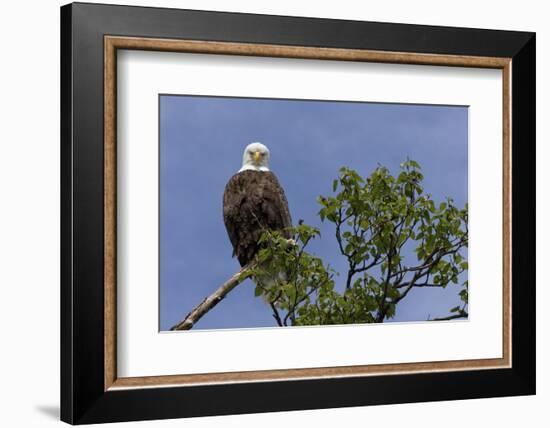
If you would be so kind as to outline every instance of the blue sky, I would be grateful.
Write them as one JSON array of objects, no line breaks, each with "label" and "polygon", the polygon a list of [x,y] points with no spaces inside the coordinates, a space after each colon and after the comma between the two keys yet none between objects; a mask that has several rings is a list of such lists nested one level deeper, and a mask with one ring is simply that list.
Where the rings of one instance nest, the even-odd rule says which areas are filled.
[{"label": "blue sky", "polygon": [[[261,141],[271,150],[271,168],[285,189],[294,224],[300,219],[321,229],[322,237],[311,244],[308,249],[345,275],[345,260],[338,252],[331,223],[320,223],[316,199],[318,195],[331,193],[331,184],[341,166],[352,167],[365,177],[380,163],[396,173],[400,163],[408,157],[420,162],[425,177],[424,188],[438,202],[450,195],[460,207],[467,201],[467,165],[468,107],[262,99],[160,95],[160,330],[168,329],[239,269],[238,260],[231,258],[232,248],[223,225],[222,198],[225,183],[241,166],[243,149],[252,141]],[[246,281],[235,289],[216,307],[202,318],[194,328],[238,328],[275,326],[270,311],[261,298],[255,298],[252,282]],[[445,289],[415,289],[398,306],[394,321],[422,321],[430,317],[447,315],[450,308],[458,304],[458,286],[450,286]]]}]

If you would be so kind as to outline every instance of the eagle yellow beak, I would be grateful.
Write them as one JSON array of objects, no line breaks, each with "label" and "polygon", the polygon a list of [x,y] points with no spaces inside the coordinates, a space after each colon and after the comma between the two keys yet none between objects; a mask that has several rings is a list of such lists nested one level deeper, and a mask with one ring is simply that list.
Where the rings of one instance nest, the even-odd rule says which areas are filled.
[{"label": "eagle yellow beak", "polygon": [[254,151],[253,158],[256,163],[260,160],[261,154],[259,151],[256,151],[255,153]]}]

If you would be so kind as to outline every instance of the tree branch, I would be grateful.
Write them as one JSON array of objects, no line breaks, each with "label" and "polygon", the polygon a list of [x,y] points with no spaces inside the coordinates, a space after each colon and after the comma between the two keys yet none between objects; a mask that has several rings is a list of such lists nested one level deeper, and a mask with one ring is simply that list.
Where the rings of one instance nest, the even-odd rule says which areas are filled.
[{"label": "tree branch", "polygon": [[279,313],[278,310],[275,305],[274,302],[269,302],[271,308],[273,312],[272,315],[280,327],[284,326],[283,321],[282,321]]},{"label": "tree branch", "polygon": [[461,309],[458,313],[444,317],[436,318],[435,318],[430,321],[444,321],[462,318],[468,318],[468,314],[466,311],[462,310]]},{"label": "tree branch", "polygon": [[[393,303],[396,304],[404,298],[405,298],[412,288],[416,285],[416,281],[426,275],[429,275],[429,272],[425,272],[421,274],[420,272],[416,272],[412,279],[411,280],[406,286],[405,290],[398,297],[393,300]],[[401,288],[396,286],[395,286],[395,288]]]},{"label": "tree branch", "polygon": [[[442,284],[422,283],[415,283],[411,285],[414,287],[428,287],[443,288],[443,286]],[[400,284],[395,286],[396,289],[405,288],[405,287],[409,287],[410,284],[408,283],[402,283]]]},{"label": "tree branch", "polygon": [[459,251],[463,246],[467,244],[468,240],[467,238],[465,239],[460,239],[455,243],[445,250],[437,248],[430,254],[424,259],[428,262],[423,265],[418,266],[404,269],[395,272],[391,274],[392,278],[401,274],[412,272],[420,271],[427,268],[430,268],[435,265],[444,257],[455,253]]},{"label": "tree branch", "polygon": [[183,320],[171,327],[171,331],[185,330],[189,330],[208,312],[213,308],[231,291],[248,277],[246,274],[257,264],[256,259],[243,267],[228,280],[223,284],[214,292],[206,298],[190,312],[186,316]]},{"label": "tree branch", "polygon": [[383,322],[389,308],[389,307],[386,301],[390,279],[391,265],[391,260],[394,255],[393,251],[394,251],[393,247],[388,250],[387,259],[388,264],[387,269],[386,279],[384,283],[383,295],[379,304],[378,312],[376,316],[375,321],[379,323]]}]

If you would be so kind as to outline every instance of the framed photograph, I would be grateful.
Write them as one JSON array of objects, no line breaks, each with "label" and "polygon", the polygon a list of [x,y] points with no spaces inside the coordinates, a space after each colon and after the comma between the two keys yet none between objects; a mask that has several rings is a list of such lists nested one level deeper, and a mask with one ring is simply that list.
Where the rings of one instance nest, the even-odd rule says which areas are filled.
[{"label": "framed photograph", "polygon": [[61,224],[61,420],[76,424],[535,394],[535,39],[534,33],[75,3],[61,7]]}]

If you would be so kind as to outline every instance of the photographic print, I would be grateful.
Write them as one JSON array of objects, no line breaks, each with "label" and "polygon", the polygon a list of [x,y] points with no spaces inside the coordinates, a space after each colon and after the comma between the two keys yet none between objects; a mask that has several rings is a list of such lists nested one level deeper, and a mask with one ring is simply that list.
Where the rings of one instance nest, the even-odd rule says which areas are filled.
[{"label": "photographic print", "polygon": [[535,394],[535,272],[534,259],[535,33],[216,12],[103,5],[73,4],[61,8],[61,420],[77,424],[524,395]]},{"label": "photographic print", "polygon": [[397,322],[463,321],[468,319],[468,106],[401,104],[289,99],[274,99],[160,94],[159,99],[160,217],[160,331],[176,330],[308,326]]}]

